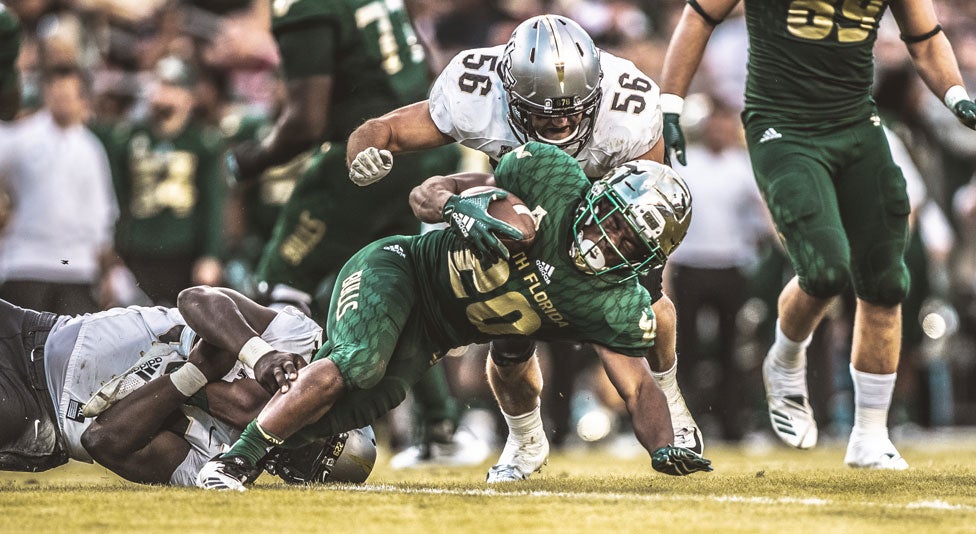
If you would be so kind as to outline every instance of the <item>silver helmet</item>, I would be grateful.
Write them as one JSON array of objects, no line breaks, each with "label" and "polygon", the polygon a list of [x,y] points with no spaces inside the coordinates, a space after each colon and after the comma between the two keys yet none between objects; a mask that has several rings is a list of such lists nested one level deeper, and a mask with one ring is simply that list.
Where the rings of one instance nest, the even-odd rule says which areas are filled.
[{"label": "silver helmet", "polygon": [[[602,95],[600,84],[603,75],[600,63],[599,50],[590,37],[577,23],[565,17],[553,15],[543,15],[528,19],[515,29],[505,49],[499,71],[508,100],[510,125],[521,142],[534,140],[557,146],[576,155],[590,137]],[[543,137],[531,126],[530,115],[557,117],[570,116],[582,113],[581,119],[574,132],[564,139],[554,140]]]},{"label": "silver helmet", "polygon": [[281,478],[289,484],[306,484],[331,482],[362,483],[367,479],[375,463],[377,454],[375,435],[370,425],[362,428],[339,434],[293,449],[278,449],[272,453],[265,467],[268,472]]},{"label": "silver helmet", "polygon": [[[649,160],[634,160],[614,168],[592,185],[577,211],[574,223],[574,242],[572,254],[579,268],[596,275],[614,274],[613,280],[622,282],[646,273],[652,269],[662,266],[687,233],[692,213],[691,194],[685,181],[670,167]],[[627,254],[621,250],[621,246],[606,229],[605,222],[614,217],[625,224],[637,244],[635,250]],[[595,224],[600,232],[595,241],[584,236],[583,229]],[[607,259],[603,250],[610,250],[615,257]],[[601,241],[606,242],[601,249]]]}]

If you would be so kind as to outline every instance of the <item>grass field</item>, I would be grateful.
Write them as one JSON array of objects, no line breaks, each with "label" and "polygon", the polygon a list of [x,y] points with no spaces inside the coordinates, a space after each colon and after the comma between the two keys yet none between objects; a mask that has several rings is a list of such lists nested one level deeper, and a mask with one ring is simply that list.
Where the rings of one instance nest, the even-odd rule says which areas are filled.
[{"label": "grass field", "polygon": [[717,469],[712,473],[675,478],[653,473],[645,456],[624,460],[597,449],[555,453],[543,473],[524,483],[487,488],[483,481],[486,467],[391,471],[386,465],[389,455],[382,451],[377,467],[365,486],[284,487],[266,475],[247,493],[209,493],[194,489],[141,486],[124,482],[100,467],[74,463],[44,474],[0,473],[0,532],[208,532],[518,532],[770,532],[937,533],[976,532],[976,434],[926,435],[899,441],[901,451],[913,468],[904,473],[851,470],[843,466],[843,443],[827,444],[812,451],[796,451],[774,446],[755,451],[711,445],[705,452]]}]

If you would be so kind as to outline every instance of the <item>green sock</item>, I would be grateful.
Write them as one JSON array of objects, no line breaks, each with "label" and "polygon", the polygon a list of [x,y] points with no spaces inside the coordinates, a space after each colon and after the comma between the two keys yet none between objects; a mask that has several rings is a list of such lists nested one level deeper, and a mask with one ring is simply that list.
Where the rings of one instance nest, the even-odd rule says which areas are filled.
[{"label": "green sock", "polygon": [[272,447],[284,441],[261,429],[256,420],[248,424],[238,440],[234,444],[222,457],[238,456],[243,458],[252,465],[257,465]]}]

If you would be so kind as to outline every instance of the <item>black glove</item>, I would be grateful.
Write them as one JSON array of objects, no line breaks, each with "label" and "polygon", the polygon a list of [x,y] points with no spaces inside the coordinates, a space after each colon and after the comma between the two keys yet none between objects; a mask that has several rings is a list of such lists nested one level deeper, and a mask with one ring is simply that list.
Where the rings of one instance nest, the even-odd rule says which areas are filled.
[{"label": "black glove", "polygon": [[675,156],[678,162],[682,165],[687,165],[685,153],[686,147],[686,142],[679,123],[680,115],[676,113],[663,113],[663,135],[666,151],[673,150]]},{"label": "black glove", "polygon": [[507,197],[508,193],[500,189],[496,189],[466,196],[452,195],[445,204],[443,211],[443,218],[474,250],[478,257],[488,259],[500,257],[507,259],[511,256],[508,250],[494,233],[500,233],[518,241],[524,238],[519,230],[504,222],[493,217],[487,213],[488,204],[493,200]]},{"label": "black glove", "polygon": [[972,100],[961,100],[953,107],[953,112],[960,121],[969,128],[976,130],[976,103]]},{"label": "black glove", "polygon": [[652,454],[652,466],[656,471],[670,475],[677,476],[682,476],[701,471],[713,471],[711,465],[711,461],[686,448],[669,445],[656,449]]}]

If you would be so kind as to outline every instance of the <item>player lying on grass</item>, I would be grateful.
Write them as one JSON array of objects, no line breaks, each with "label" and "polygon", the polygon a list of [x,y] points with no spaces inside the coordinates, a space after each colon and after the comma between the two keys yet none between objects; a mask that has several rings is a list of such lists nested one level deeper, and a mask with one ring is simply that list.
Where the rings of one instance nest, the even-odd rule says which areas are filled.
[{"label": "player lying on grass", "polygon": [[[675,446],[666,397],[653,379],[645,356],[654,344],[655,324],[650,295],[637,281],[637,275],[662,264],[684,234],[682,222],[691,210],[688,188],[672,169],[650,161],[626,162],[592,185],[573,158],[555,146],[531,142],[502,157],[494,176],[475,173],[433,177],[413,190],[409,202],[420,219],[429,222],[447,220],[452,228],[417,236],[396,236],[379,240],[359,251],[340,271],[325,327],[328,339],[311,364],[294,373],[304,362],[293,355],[271,351],[269,346],[246,355],[259,357],[254,369],[260,383],[289,389],[276,394],[229,451],[205,465],[197,482],[202,488],[243,490],[259,473],[258,466],[271,446],[287,447],[370,423],[403,401],[409,387],[450,348],[510,336],[593,342],[608,374],[630,412],[636,436],[651,455],[655,470],[678,476],[709,469],[710,462],[690,450]],[[486,213],[489,202],[508,193],[487,191],[464,197],[458,194],[474,187],[498,185],[532,206],[537,229],[533,244],[524,252],[510,253],[494,234],[522,240],[521,232]],[[513,372],[509,389],[537,402],[541,385],[529,376]],[[526,450],[510,468],[528,474],[540,469],[546,457]],[[234,345],[258,347],[262,341],[238,338]]]},{"label": "player lying on grass", "polygon": [[[74,317],[31,311],[0,301],[0,418],[0,470],[39,471],[59,466],[70,459],[88,462],[96,461],[125,478],[136,482],[181,485],[192,484],[201,465],[228,446],[271,396],[251,378],[251,371],[236,361],[237,352],[221,351],[220,340],[195,342],[194,326],[216,322],[226,329],[261,332],[262,339],[301,358],[309,358],[321,342],[321,328],[294,308],[276,312],[258,305],[230,290],[193,289],[185,291],[180,300],[188,319],[178,309],[133,307]],[[342,470],[343,459],[319,453],[341,451],[347,462],[355,457],[375,458],[370,428],[330,437],[306,449],[273,458],[269,467],[288,481],[335,479],[360,482],[368,475],[372,459],[357,470]],[[322,472],[322,462],[341,465],[337,472]],[[356,446],[335,447],[338,441]]]}]

